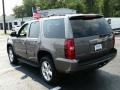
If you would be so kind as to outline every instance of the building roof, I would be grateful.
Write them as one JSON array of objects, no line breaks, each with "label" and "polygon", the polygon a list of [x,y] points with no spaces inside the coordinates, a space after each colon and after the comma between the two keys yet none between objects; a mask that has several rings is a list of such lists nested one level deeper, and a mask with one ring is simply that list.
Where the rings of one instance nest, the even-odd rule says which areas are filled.
[{"label": "building roof", "polygon": [[[58,16],[60,15],[71,14],[75,14],[76,12],[76,10],[67,8],[55,8],[57,9],[53,9],[41,10],[40,12],[43,17],[46,17],[54,15],[54,14]],[[15,16],[6,16],[6,22],[11,22],[18,21],[22,21],[22,19],[20,18],[15,18]],[[23,17],[24,21],[34,20],[33,19],[32,17]],[[0,22],[3,22],[3,18],[4,17],[0,16]]]},{"label": "building roof", "polygon": [[[13,16],[6,16],[6,20],[9,20],[7,21],[12,20],[16,18]],[[0,16],[0,21],[4,20],[3,19],[3,16]]]},{"label": "building roof", "polygon": [[62,18],[69,17],[82,16],[101,16],[103,15],[95,14],[67,14],[63,15],[59,15],[61,16],[57,15],[46,17],[43,19],[49,19]]},{"label": "building roof", "polygon": [[52,9],[42,10],[43,11],[49,11],[60,10],[71,10],[75,11],[77,10],[66,8],[54,8],[56,9]]}]

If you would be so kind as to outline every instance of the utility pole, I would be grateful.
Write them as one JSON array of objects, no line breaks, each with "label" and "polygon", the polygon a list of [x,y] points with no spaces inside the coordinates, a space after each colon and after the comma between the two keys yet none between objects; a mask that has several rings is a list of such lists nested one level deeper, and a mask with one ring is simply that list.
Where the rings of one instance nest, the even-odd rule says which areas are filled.
[{"label": "utility pole", "polygon": [[4,33],[6,34],[7,33],[6,30],[6,26],[5,15],[5,11],[4,0],[2,0],[3,12],[3,25]]},{"label": "utility pole", "polygon": [[24,21],[23,22],[24,10],[23,6],[21,12],[21,16],[22,20],[21,25],[23,25]]}]

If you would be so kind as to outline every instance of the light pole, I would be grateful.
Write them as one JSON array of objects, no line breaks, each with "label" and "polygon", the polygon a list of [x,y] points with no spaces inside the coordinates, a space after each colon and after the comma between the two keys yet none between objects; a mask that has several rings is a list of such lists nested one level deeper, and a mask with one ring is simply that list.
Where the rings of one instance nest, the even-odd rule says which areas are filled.
[{"label": "light pole", "polygon": [[21,14],[22,22],[23,25],[23,15],[24,11],[22,10],[24,10],[22,6]]},{"label": "light pole", "polygon": [[3,25],[4,33],[6,34],[7,33],[6,30],[6,26],[5,15],[5,11],[4,0],[2,0],[3,12]]}]

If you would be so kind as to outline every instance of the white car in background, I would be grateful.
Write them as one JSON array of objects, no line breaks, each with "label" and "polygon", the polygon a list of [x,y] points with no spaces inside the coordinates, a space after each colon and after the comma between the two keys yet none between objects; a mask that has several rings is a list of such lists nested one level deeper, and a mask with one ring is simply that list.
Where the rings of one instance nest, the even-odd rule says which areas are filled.
[{"label": "white car in background", "polygon": [[111,26],[112,30],[116,33],[114,34],[120,34],[120,17],[112,17],[110,18],[106,18],[106,19]]},{"label": "white car in background", "polygon": [[17,32],[20,28],[20,26],[14,26],[12,29],[12,31],[16,31]]}]

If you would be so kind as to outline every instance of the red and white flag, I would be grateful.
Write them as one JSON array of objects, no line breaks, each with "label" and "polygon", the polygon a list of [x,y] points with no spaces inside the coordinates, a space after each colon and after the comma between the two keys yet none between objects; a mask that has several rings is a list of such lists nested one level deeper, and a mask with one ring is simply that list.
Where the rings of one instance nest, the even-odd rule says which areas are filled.
[{"label": "red and white flag", "polygon": [[32,7],[33,19],[40,19],[41,17],[40,12],[40,8],[35,6],[33,7]]}]

